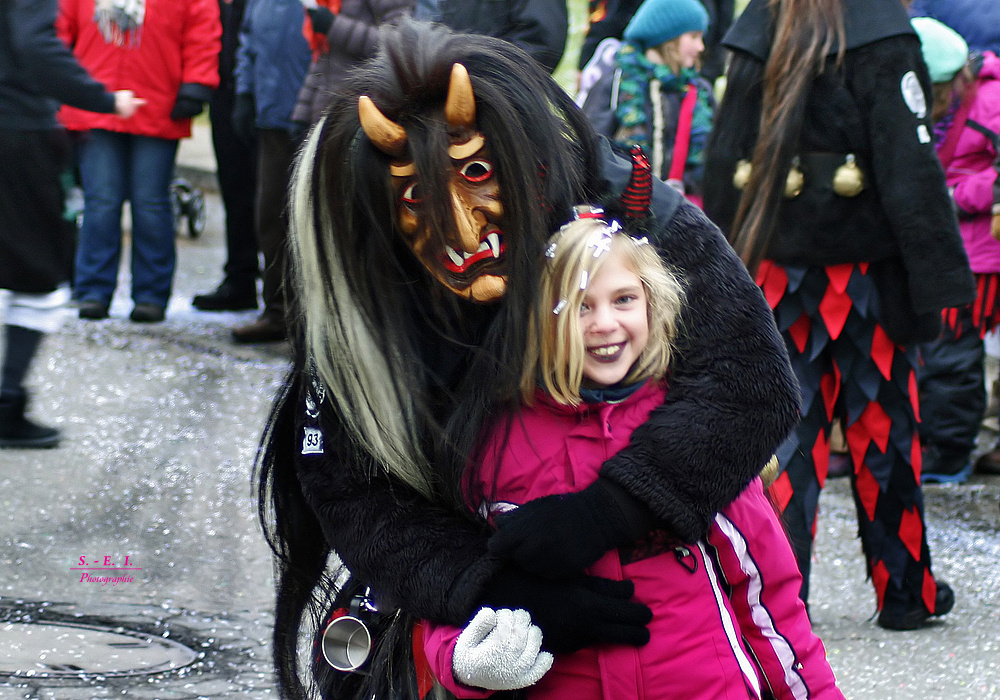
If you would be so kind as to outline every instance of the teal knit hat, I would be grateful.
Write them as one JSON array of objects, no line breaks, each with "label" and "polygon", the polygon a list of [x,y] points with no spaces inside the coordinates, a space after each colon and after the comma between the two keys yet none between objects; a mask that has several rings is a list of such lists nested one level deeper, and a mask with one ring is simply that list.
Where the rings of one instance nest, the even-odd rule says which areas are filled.
[{"label": "teal knit hat", "polygon": [[920,39],[923,57],[928,67],[932,83],[944,83],[950,81],[967,62],[969,51],[967,43],[957,32],[939,21],[929,17],[915,17],[910,21]]},{"label": "teal knit hat", "polygon": [[623,36],[625,40],[643,50],[654,47],[676,38],[689,31],[706,31],[709,18],[707,11],[699,0],[645,0],[638,9],[625,29]]}]

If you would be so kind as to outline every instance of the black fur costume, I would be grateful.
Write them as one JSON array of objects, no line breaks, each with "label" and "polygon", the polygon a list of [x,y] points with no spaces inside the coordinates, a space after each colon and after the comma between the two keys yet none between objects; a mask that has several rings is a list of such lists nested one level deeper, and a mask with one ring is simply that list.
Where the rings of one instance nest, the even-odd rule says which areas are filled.
[{"label": "black fur costume", "polygon": [[[367,350],[406,360],[392,365],[394,387],[414,409],[421,449],[432,468],[429,493],[403,482],[386,464],[377,464],[341,418],[344,408],[312,374],[308,353],[309,311],[300,315],[296,365],[277,404],[264,442],[259,477],[262,522],[277,556],[279,578],[274,651],[284,693],[299,693],[294,653],[300,621],[322,585],[328,554],[334,550],[356,581],[363,581],[401,612],[387,642],[378,651],[368,676],[345,677],[318,671],[327,697],[411,697],[418,688],[405,662],[409,619],[424,618],[460,625],[468,621],[502,563],[487,552],[488,527],[469,513],[460,480],[485,423],[516,402],[527,325],[546,236],[570,217],[570,206],[582,202],[602,203],[611,215],[625,215],[620,197],[629,180],[632,166],[594,133],[567,95],[520,50],[491,38],[461,36],[409,22],[388,36],[378,58],[352,75],[305,146],[293,195],[294,237],[314,235],[321,250],[336,249],[351,263],[342,270],[324,270],[319,289],[336,283],[342,273],[377,346]],[[760,469],[797,420],[798,390],[765,299],[716,227],[698,210],[661,182],[654,181],[651,216],[639,224],[684,281],[687,302],[667,400],[635,434],[629,447],[605,463],[601,475],[622,486],[683,540],[701,537],[717,509],[731,501]],[[467,67],[475,90],[478,130],[485,136],[498,172],[503,203],[508,285],[503,301],[488,305],[470,304],[443,290],[415,260],[395,227],[387,157],[373,147],[358,126],[358,95],[369,95],[384,114],[405,127],[419,172],[443,172],[445,139],[441,108],[453,63]],[[442,227],[451,226],[447,196],[434,214]],[[424,199],[447,193],[428,181]],[[301,258],[293,281],[305,293]],[[404,661],[391,668],[392,652],[403,651]],[[316,228],[303,231],[302,211]],[[321,615],[329,606],[321,601],[314,611]],[[573,599],[558,602],[575,611]]]}]

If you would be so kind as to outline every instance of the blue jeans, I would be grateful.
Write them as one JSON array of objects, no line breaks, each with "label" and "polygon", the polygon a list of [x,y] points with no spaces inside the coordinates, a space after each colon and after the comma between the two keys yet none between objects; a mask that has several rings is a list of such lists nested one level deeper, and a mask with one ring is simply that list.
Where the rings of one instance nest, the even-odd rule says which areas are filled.
[{"label": "blue jeans", "polygon": [[176,260],[175,229],[169,197],[169,187],[173,176],[178,141],[93,129],[80,147],[80,166],[84,200],[84,209],[75,264],[75,296],[82,301],[95,301],[110,304],[116,287],[122,244],[122,208],[125,200],[130,201],[132,222],[131,297],[135,304],[153,304],[165,309],[169,300]]}]

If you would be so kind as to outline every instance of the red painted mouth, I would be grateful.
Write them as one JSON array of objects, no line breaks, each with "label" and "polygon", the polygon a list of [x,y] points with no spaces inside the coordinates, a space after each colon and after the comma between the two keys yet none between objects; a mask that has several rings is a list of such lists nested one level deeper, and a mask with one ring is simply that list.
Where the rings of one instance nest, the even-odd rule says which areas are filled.
[{"label": "red painted mouth", "polygon": [[445,253],[442,257],[445,269],[450,273],[458,275],[465,274],[470,268],[483,261],[494,261],[499,259],[505,251],[505,246],[502,235],[499,231],[492,231],[481,241],[479,249],[474,253],[470,254],[458,251],[450,246],[445,246]]}]

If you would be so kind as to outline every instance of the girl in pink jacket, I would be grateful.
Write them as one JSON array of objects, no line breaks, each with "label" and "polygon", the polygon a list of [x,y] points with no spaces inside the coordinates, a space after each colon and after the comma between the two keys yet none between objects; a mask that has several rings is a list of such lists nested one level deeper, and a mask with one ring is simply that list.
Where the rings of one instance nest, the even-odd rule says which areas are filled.
[{"label": "girl in pink jacket", "polygon": [[[987,400],[984,378],[985,347],[982,338],[1000,324],[1000,243],[990,232],[994,211],[1000,120],[1000,59],[992,52],[970,57],[966,41],[949,27],[927,16],[912,19],[934,86],[934,101],[930,107],[936,145],[956,212],[963,242],[977,285],[977,297],[972,305],[944,310],[944,331],[939,339],[921,346],[921,363],[918,373],[920,396],[920,434],[923,446],[923,482],[960,483],[968,479],[974,469],[971,462]],[[1000,444],[976,460],[975,471],[1000,475]]]},{"label": "girl in pink jacket", "polygon": [[[641,646],[603,645],[553,657],[525,611],[481,609],[464,629],[424,623],[424,650],[439,683],[460,698],[483,698],[498,690],[525,688],[527,698],[621,699],[626,698],[842,698],[820,640],[813,634],[799,593],[802,578],[782,528],[757,477],[733,503],[717,515],[707,539],[683,543],[655,524],[645,536],[630,546],[609,550],[585,571],[591,575],[634,583],[635,599],[650,607],[649,642]],[[627,444],[632,433],[662,401],[684,293],[677,277],[666,270],[653,247],[599,218],[600,211],[580,207],[581,217],[551,238],[541,282],[538,312],[530,324],[536,351],[528,360],[522,383],[523,408],[489,437],[482,452],[483,465],[469,491],[484,495],[477,507],[492,520],[535,499],[581,491],[596,482],[600,465]]]}]

